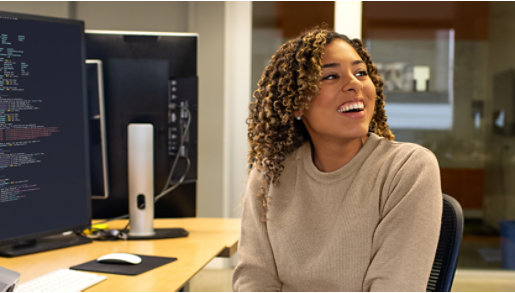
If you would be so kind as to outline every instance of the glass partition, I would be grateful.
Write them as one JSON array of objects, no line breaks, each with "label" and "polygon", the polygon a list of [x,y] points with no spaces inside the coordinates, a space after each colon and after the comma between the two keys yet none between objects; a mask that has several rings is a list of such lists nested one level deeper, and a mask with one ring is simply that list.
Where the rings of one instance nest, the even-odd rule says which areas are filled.
[{"label": "glass partition", "polygon": [[384,88],[388,101],[386,108],[389,124],[394,129],[407,129],[450,130],[453,126],[453,104],[454,100],[453,93],[454,86],[453,82],[454,66],[454,29],[438,29],[423,32],[422,37],[410,39],[367,38],[365,44],[384,79]]},{"label": "glass partition", "polygon": [[[440,164],[443,191],[457,199],[463,207],[465,216],[465,228],[458,265],[461,269],[515,269],[515,237],[501,237],[500,223],[506,220],[515,220],[515,61],[512,53],[515,47],[515,3],[509,2],[363,2],[363,39],[385,80],[388,119],[397,140],[421,144],[434,152]],[[511,250],[502,250],[506,243],[512,246]]]}]

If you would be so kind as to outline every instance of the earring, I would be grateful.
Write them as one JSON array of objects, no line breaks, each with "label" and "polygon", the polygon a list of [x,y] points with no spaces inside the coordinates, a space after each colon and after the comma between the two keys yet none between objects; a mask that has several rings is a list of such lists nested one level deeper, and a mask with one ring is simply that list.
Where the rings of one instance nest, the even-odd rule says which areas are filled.
[{"label": "earring", "polygon": [[300,121],[301,120],[301,116],[299,116],[295,117],[296,120]]}]

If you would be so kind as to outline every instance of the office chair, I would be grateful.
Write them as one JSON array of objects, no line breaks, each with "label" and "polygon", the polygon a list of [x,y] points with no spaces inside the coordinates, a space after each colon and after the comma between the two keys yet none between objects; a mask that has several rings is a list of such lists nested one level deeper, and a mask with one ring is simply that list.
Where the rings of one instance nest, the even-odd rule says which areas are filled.
[{"label": "office chair", "polygon": [[450,292],[456,269],[458,254],[463,232],[463,214],[462,209],[458,201],[449,195],[443,194],[443,210],[440,235],[435,258],[426,290],[428,292]]}]

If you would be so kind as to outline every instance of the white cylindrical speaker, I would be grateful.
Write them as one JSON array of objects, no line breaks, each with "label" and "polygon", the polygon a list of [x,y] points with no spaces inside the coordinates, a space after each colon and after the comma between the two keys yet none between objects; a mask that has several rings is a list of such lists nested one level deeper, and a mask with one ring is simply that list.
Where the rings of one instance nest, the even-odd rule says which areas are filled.
[{"label": "white cylindrical speaker", "polygon": [[128,181],[129,203],[130,229],[129,236],[150,236],[154,235],[153,223],[154,215],[154,199],[153,148],[153,125],[148,123],[132,123],[128,125]]}]

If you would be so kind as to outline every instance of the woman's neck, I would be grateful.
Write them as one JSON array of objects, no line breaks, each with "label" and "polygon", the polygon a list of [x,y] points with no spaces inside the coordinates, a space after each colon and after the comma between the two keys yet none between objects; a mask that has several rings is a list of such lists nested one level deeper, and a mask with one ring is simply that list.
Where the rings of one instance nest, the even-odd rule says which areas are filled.
[{"label": "woman's neck", "polygon": [[312,141],[312,158],[315,165],[321,172],[332,172],[342,167],[350,161],[359,151],[368,137],[368,136],[361,138],[356,138],[348,141],[336,143],[317,143],[316,141]]}]

